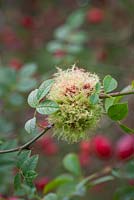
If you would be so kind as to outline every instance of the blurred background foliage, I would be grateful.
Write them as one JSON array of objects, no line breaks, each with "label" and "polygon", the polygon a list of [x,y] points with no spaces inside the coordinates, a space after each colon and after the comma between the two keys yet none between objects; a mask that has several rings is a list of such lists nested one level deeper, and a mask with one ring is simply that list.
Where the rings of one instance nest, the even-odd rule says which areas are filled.
[{"label": "blurred background foliage", "polygon": [[[56,71],[56,67],[60,67],[64,69],[75,63],[79,66],[96,73],[102,78],[107,74],[110,74],[119,80],[119,85],[118,90],[130,84],[133,78],[134,72],[134,4],[133,0],[73,0],[47,0],[43,1],[39,0],[19,0],[1,0],[0,3],[0,137],[1,149],[4,149],[21,144],[34,136],[26,134],[23,128],[25,121],[33,115],[33,110],[28,108],[27,99],[28,93],[42,81],[50,77]],[[61,161],[64,155],[72,151],[78,153],[84,174],[86,175],[107,165],[111,165],[117,159],[114,154],[108,159],[98,158],[88,151],[88,155],[82,154],[81,144],[71,145],[53,139],[47,136],[35,144],[32,148],[33,152],[40,154],[38,169],[39,176],[37,179],[37,187],[40,192],[47,182],[63,171]],[[15,171],[13,165],[15,157],[10,155],[0,156],[0,192],[5,195],[13,195],[13,178]],[[115,182],[113,183],[103,184],[88,193],[86,199],[112,199],[114,191],[119,183]],[[114,143],[123,134],[118,127],[105,118],[94,134],[104,134]],[[128,126],[133,127],[134,111],[134,98],[125,97],[129,100],[129,115],[125,122]],[[40,116],[40,123],[46,127],[46,121]],[[12,141],[16,137],[16,142]]]}]

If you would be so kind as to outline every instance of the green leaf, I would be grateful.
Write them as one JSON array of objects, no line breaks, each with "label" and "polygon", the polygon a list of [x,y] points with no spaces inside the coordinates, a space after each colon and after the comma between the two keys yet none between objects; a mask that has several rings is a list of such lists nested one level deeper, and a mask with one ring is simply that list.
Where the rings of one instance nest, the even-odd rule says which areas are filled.
[{"label": "green leaf", "polygon": [[123,173],[126,178],[130,179],[134,179],[134,161],[132,160],[130,160],[130,161],[126,163],[123,167]]},{"label": "green leaf", "polygon": [[44,81],[40,86],[38,90],[37,97],[39,101],[47,95],[51,88],[54,82],[54,80],[53,79],[49,79],[49,80]]},{"label": "green leaf", "polygon": [[37,68],[36,64],[32,63],[30,64],[24,65],[19,71],[18,76],[19,74],[20,78],[24,78],[32,76],[35,72],[36,72]]},{"label": "green leaf", "polygon": [[28,98],[28,103],[32,108],[36,108],[39,102],[37,97],[38,91],[38,89],[33,90],[29,95]]},{"label": "green leaf", "polygon": [[86,42],[86,41],[88,37],[87,33],[84,31],[77,31],[70,33],[70,36],[69,34],[67,40],[71,43],[79,45],[85,42]]},{"label": "green leaf", "polygon": [[27,173],[27,171],[32,171],[30,170],[34,171],[36,168],[38,160],[38,155],[35,155],[26,160],[24,162],[21,166],[22,171],[25,176]]},{"label": "green leaf", "polygon": [[128,104],[126,103],[117,103],[119,104],[115,104],[111,106],[108,110],[108,115],[111,119],[115,121],[119,121],[126,117],[128,113]]},{"label": "green leaf", "polygon": [[19,154],[18,155],[16,166],[19,168],[21,168],[22,164],[27,160],[29,159],[31,153],[32,152],[28,150],[24,150]]},{"label": "green leaf", "polygon": [[99,82],[95,85],[95,89],[96,93],[100,93],[101,87],[101,83]]},{"label": "green leaf", "polygon": [[105,107],[106,113],[110,107],[114,104],[115,100],[115,98],[113,97],[109,97],[111,98],[106,98],[105,101]]},{"label": "green leaf", "polygon": [[60,42],[60,41],[55,40],[50,42],[47,44],[47,50],[51,52],[56,52],[54,51],[61,49],[59,50],[64,50],[63,44],[61,43]]},{"label": "green leaf", "polygon": [[75,175],[77,176],[81,176],[81,169],[80,165],[79,160],[76,154],[72,153],[71,153],[67,155],[66,155],[64,159],[63,160],[63,164],[65,168],[66,169],[71,172]]},{"label": "green leaf", "polygon": [[71,197],[75,196],[75,191],[77,183],[77,182],[75,179],[74,181],[67,183],[66,183],[62,185],[57,189],[57,193],[58,199],[62,199],[67,200],[73,199]]},{"label": "green leaf", "polygon": [[90,103],[94,105],[98,103],[99,103],[99,95],[96,93],[93,94],[89,97]]},{"label": "green leaf", "polygon": [[[31,151],[22,151],[18,156],[17,162],[16,165],[19,169],[19,170],[21,173],[21,186],[22,187],[18,188],[17,193],[19,195],[24,195],[22,196],[26,195],[30,198],[28,199],[34,199],[35,192],[36,190],[33,183],[33,180],[36,178],[37,174],[35,171],[36,165],[37,165],[38,157],[37,155],[34,155],[30,157]],[[16,180],[18,178],[17,176]]]},{"label": "green leaf", "polygon": [[81,52],[83,48],[82,47],[81,45],[73,44],[67,44],[65,50],[71,54],[73,54]]},{"label": "green leaf", "polygon": [[67,22],[67,24],[73,28],[74,30],[74,28],[78,28],[80,26],[84,23],[85,16],[85,12],[83,10],[79,10],[74,12],[68,17]]},{"label": "green leaf", "polygon": [[132,129],[123,124],[119,123],[120,128],[127,133],[131,133],[129,134],[134,133],[134,129]]},{"label": "green leaf", "polygon": [[59,26],[61,27],[57,28],[54,34],[57,39],[61,40],[65,40],[67,38],[71,31],[71,28],[69,26],[65,25],[63,26]]},{"label": "green leaf", "polygon": [[28,133],[32,133],[33,134],[37,133],[36,120],[35,116],[34,118],[33,118],[29,120],[25,123],[25,129]]},{"label": "green leaf", "polygon": [[116,168],[113,168],[112,171],[112,173],[111,173],[114,177],[119,178],[123,177],[122,176],[120,172],[120,169]]},{"label": "green leaf", "polygon": [[58,177],[47,184],[44,189],[44,193],[47,193],[53,190],[63,184],[69,182],[73,180],[73,177],[70,175],[60,175],[62,176],[58,176]]},{"label": "green leaf", "polygon": [[91,182],[91,185],[95,185],[100,184],[105,182],[114,180],[114,177],[110,175],[106,176],[105,176],[97,179]]},{"label": "green leaf", "polygon": [[32,181],[37,177],[37,173],[35,172],[36,171],[30,170],[26,172],[25,177],[27,179],[31,181]]},{"label": "green leaf", "polygon": [[110,92],[117,88],[117,86],[118,84],[116,80],[109,75],[105,76],[105,77],[103,81],[103,84],[104,90],[106,93]]},{"label": "green leaf", "polygon": [[59,107],[57,103],[53,101],[49,100],[47,100],[44,102],[39,104],[36,109],[38,113],[48,115],[53,113],[57,111],[58,109],[59,111]]},{"label": "green leaf", "polygon": [[20,79],[17,85],[17,90],[21,92],[26,92],[36,87],[37,81],[33,78],[25,78],[25,77],[22,79]]},{"label": "green leaf", "polygon": [[19,190],[17,189],[21,188],[21,176],[18,172],[14,178],[14,186],[15,190]]},{"label": "green leaf", "polygon": [[[113,105],[114,104],[118,103],[125,97],[123,96],[116,96],[118,97],[114,97],[106,98],[105,101],[105,107],[106,113],[108,111],[109,107]],[[122,92],[126,92],[130,90],[131,90],[131,86],[129,85],[122,90],[120,91]]]},{"label": "green leaf", "polygon": [[87,181],[83,180],[85,181],[82,181],[76,185],[74,194],[78,196],[84,196],[86,193],[86,186],[85,185]]},{"label": "green leaf", "polygon": [[26,184],[22,184],[23,197],[24,195],[28,197],[28,199],[32,199],[31,200],[35,199],[36,188],[32,186]]},{"label": "green leaf", "polygon": [[53,193],[51,193],[47,195],[42,199],[45,200],[58,200],[57,195]]}]

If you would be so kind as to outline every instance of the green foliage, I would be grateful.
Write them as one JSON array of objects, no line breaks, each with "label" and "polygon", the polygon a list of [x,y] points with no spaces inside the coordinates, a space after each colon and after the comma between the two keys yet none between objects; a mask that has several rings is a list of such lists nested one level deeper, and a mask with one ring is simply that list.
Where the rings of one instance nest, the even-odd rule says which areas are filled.
[{"label": "green foliage", "polygon": [[59,107],[57,103],[53,101],[49,100],[46,100],[46,101],[39,104],[36,108],[37,112],[41,114],[48,115],[53,113],[57,111],[58,109],[59,111]]},{"label": "green foliage", "polygon": [[134,133],[134,129],[132,129],[121,123],[119,123],[120,128],[126,133],[131,133],[129,134]]},{"label": "green foliage", "polygon": [[35,117],[29,120],[25,123],[25,129],[28,133],[32,133],[33,134],[37,133],[36,122],[36,118]]},{"label": "green foliage", "polygon": [[58,104],[56,102],[49,100],[43,100],[44,96],[45,98],[46,96],[50,90],[54,82],[53,79],[51,79],[44,81],[39,87],[39,88],[34,90],[29,94],[28,99],[28,103],[32,108],[36,108],[36,110],[38,113],[48,115],[53,113],[57,111],[59,108]]},{"label": "green foliage", "polygon": [[[9,60],[13,56],[19,56],[25,62],[33,60],[39,64],[38,70],[34,63],[26,64],[18,69],[14,69],[9,64],[10,68],[5,66],[0,67],[0,133],[1,131],[0,146],[1,150],[13,148],[17,146],[17,142],[13,138],[18,136],[18,143],[20,144],[27,140],[30,135],[25,135],[21,129],[24,119],[30,118],[25,115],[31,116],[31,110],[26,111],[25,96],[28,92],[37,87],[37,80],[39,81],[43,78],[47,79],[54,70],[54,65],[60,63],[63,68],[70,63],[77,62],[94,72],[99,72],[103,75],[110,72],[119,78],[119,86],[124,84],[122,80],[126,80],[131,77],[133,72],[132,53],[131,54],[133,35],[132,24],[134,6],[133,0],[115,1],[111,8],[110,0],[105,7],[103,0],[100,5],[93,1],[89,4],[85,1],[78,0],[76,5],[83,9],[73,10],[73,2],[66,1],[66,8],[63,10],[64,2],[60,1],[60,7],[53,1],[40,1],[36,4],[27,2],[26,6],[21,3],[14,4],[15,6],[10,6],[10,1],[1,1],[0,6],[1,10],[5,10],[0,13],[1,21],[0,41],[1,55],[0,59],[1,63],[9,63]],[[104,92],[110,98],[106,98],[104,106],[107,114],[113,120],[117,122],[122,130],[126,133],[134,133],[134,129],[128,127],[119,121],[124,119],[128,112],[128,107],[126,103],[120,103],[124,96],[114,97],[110,97],[110,92],[117,88],[117,81],[109,75],[103,79],[103,85],[97,83],[92,95],[84,105],[90,106],[88,115],[95,117],[87,121],[87,118],[82,117],[86,112],[80,104],[77,108],[78,112],[76,115],[73,103],[67,102],[67,106],[63,109],[70,111],[64,115],[61,114],[60,107],[54,102],[47,99],[47,95],[51,89],[53,83],[52,79],[45,81],[28,96],[28,104],[33,108],[35,108],[34,117],[26,122],[25,129],[30,134],[37,134],[36,116],[44,120],[46,116],[40,116],[39,114],[48,115],[53,113],[55,123],[60,114],[58,127],[55,127],[59,130],[58,137],[62,136],[63,130],[65,130],[65,138],[70,137],[72,141],[77,140],[75,133],[79,139],[83,138],[81,130],[86,130],[86,136],[89,129],[88,126],[92,128],[91,123],[96,125],[95,121],[101,116],[102,109],[96,104],[103,103],[103,99],[99,99],[100,92]],[[14,187],[18,196],[24,196],[24,199],[43,199],[37,196],[35,187],[33,186],[33,182],[37,175],[35,171],[38,158],[29,151],[22,151],[17,155],[15,153],[0,155],[0,193],[5,194],[5,198],[8,199],[7,195],[13,193],[12,181],[15,162],[18,170],[14,180]],[[98,184],[113,180],[113,176],[109,175],[98,178],[92,180],[92,175],[88,177],[84,177],[80,168],[78,157],[74,154],[68,154],[63,161],[65,169],[71,174],[61,175],[54,179],[45,187],[44,192],[50,192],[55,189],[55,193],[51,193],[42,198],[45,200],[75,200],[83,197],[88,189]],[[121,182],[134,178],[134,162],[118,163],[122,170],[117,170],[114,174],[116,178],[119,178]],[[88,13],[96,4],[98,8],[103,10],[104,18],[101,24],[93,24],[88,22]],[[134,199],[134,187],[129,186],[125,186],[119,189],[115,195],[114,200],[130,200]],[[54,31],[54,40],[49,42],[47,46],[44,46],[48,38],[50,33],[56,24],[61,24],[70,11],[72,12],[67,19],[65,23]],[[22,27],[21,18],[25,18],[25,14],[33,18],[34,24],[33,28]],[[130,85],[122,91],[128,91],[134,88],[134,80]],[[61,57],[55,56],[55,52],[59,50],[64,54]],[[73,128],[71,138],[68,129],[70,123]],[[72,119],[76,118],[76,126],[73,127]],[[86,174],[96,166],[86,169]],[[88,193],[87,199],[94,199]],[[40,34],[47,26],[46,33]],[[16,23],[13,18],[19,16]],[[53,159],[52,165],[58,160]],[[46,26],[44,26],[44,15],[45,19]],[[116,20],[116,26],[112,24]],[[98,53],[102,52],[102,58]],[[42,167],[44,171],[46,163]],[[51,54],[51,55],[45,50],[46,48]],[[60,21],[56,16],[60,16]],[[79,100],[84,102],[84,99]]]},{"label": "green foliage", "polygon": [[25,78],[28,77],[28,78],[32,76],[36,73],[37,69],[37,65],[33,63],[31,63],[26,65],[25,65],[19,70],[18,75],[20,79],[23,79],[25,76]]},{"label": "green foliage", "polygon": [[110,107],[109,107],[108,111],[108,115],[111,119],[115,121],[119,121],[123,119],[127,116],[128,112],[128,104],[126,103],[117,103],[119,104],[115,104]]},{"label": "green foliage", "polygon": [[70,27],[77,28],[83,24],[85,17],[85,12],[81,10],[77,10],[77,11],[73,13],[68,17],[67,22],[67,23]]},{"label": "green foliage", "polygon": [[101,91],[101,84],[102,83],[98,82],[95,87],[95,91],[98,95]]},{"label": "green foliage", "polygon": [[16,192],[16,194],[21,196],[22,195],[29,195],[27,196],[31,199],[34,198],[35,194],[36,194],[36,190],[33,184],[33,180],[36,178],[37,174],[35,171],[37,164],[38,160],[38,156],[36,155],[32,155],[31,157],[31,152],[26,150],[21,152],[20,152],[18,156],[17,157],[16,166],[18,169],[19,170],[14,179],[14,185]]},{"label": "green foliage", "polygon": [[37,97],[38,89],[33,90],[29,95],[28,98],[28,103],[32,108],[36,108],[39,102]]},{"label": "green foliage", "polygon": [[99,103],[99,95],[97,93],[93,93],[90,97],[89,99],[91,104],[95,105],[95,104]]},{"label": "green foliage", "polygon": [[112,174],[116,177],[122,179],[130,180],[134,179],[134,175],[133,171],[134,167],[134,161],[132,160],[127,161],[129,162],[124,163],[122,167],[121,168],[113,169]]},{"label": "green foliage", "polygon": [[80,164],[78,158],[76,154],[70,153],[72,154],[68,154],[63,160],[63,164],[66,169],[70,172],[77,176],[80,176],[81,175],[81,171]]},{"label": "green foliage", "polygon": [[21,71],[18,72],[11,68],[5,67],[0,67],[0,96],[5,98],[5,101],[13,106],[20,106],[24,104],[24,99],[21,93],[24,93],[29,91],[35,87],[37,82],[35,78],[33,76],[35,73],[37,69],[37,66],[34,64],[28,64],[26,65],[19,70]]},{"label": "green foliage", "polygon": [[53,193],[51,193],[47,195],[42,199],[45,200],[58,200],[57,195]]},{"label": "green foliage", "polygon": [[115,98],[113,97],[109,97],[111,98],[106,98],[105,101],[105,105],[104,103],[105,107],[106,112],[108,112],[108,109],[114,104],[115,100]]},{"label": "green foliage", "polygon": [[29,78],[25,77],[27,78],[24,77],[20,79],[19,80],[19,81],[16,87],[17,91],[22,92],[26,92],[34,88],[35,86],[36,88],[37,81],[34,79],[27,77]]},{"label": "green foliage", "polygon": [[19,173],[17,173],[14,178],[14,189],[17,190],[21,188],[21,174]]},{"label": "green foliage", "polygon": [[[16,156],[16,153],[11,153],[9,154],[1,154],[0,157],[0,183],[1,187],[0,188],[0,193],[5,193],[7,189],[8,187],[9,189],[11,182],[12,184],[12,172],[14,168]],[[0,145],[0,150],[10,149],[16,147],[17,144],[16,140],[11,140],[13,141],[2,141]]]},{"label": "green foliage", "polygon": [[101,91],[101,84],[102,83],[98,82],[95,87],[95,91],[89,96],[89,102],[94,105],[100,102],[99,95]]},{"label": "green foliage", "polygon": [[85,32],[87,31],[79,30],[79,27],[83,24],[85,17],[85,12],[81,10],[79,10],[77,11],[72,13],[67,19],[65,24],[59,27],[55,30],[54,35],[55,39],[53,41],[49,42],[46,49],[52,53],[54,53],[58,50],[60,50],[64,52],[66,54],[62,56],[64,57],[58,58],[54,57],[55,62],[59,63],[62,61],[60,60],[65,60],[70,63],[74,61],[75,57],[74,56],[83,51],[83,45],[88,39],[88,34]]},{"label": "green foliage", "polygon": [[39,87],[37,95],[37,98],[39,101],[47,95],[51,88],[54,82],[54,80],[53,79],[49,79],[45,81],[39,86]]},{"label": "green foliage", "polygon": [[66,155],[64,159],[63,160],[63,164],[65,168],[66,169],[72,174],[64,174],[59,176],[47,184],[44,189],[44,193],[50,192],[52,191],[56,191],[57,197],[59,199],[65,199],[70,200],[75,197],[83,197],[86,193],[87,190],[92,188],[95,185],[103,183],[109,181],[113,180],[115,177],[111,175],[106,175],[102,177],[96,177],[96,174],[94,174],[90,176],[84,178],[82,175],[82,173],[77,155],[73,153]]},{"label": "green foliage", "polygon": [[109,75],[105,76],[105,78],[103,80],[103,85],[105,93],[111,92],[112,91],[117,88],[117,84],[118,85],[116,80]]},{"label": "green foliage", "polygon": [[107,175],[109,176],[104,176],[100,178],[98,178],[98,179],[91,182],[91,185],[95,185],[103,183],[114,180],[114,177],[111,175]]},{"label": "green foliage", "polygon": [[56,178],[46,185],[44,189],[44,193],[47,193],[57,188],[58,187],[63,184],[72,182],[74,179],[71,175],[69,175],[65,174],[66,175],[62,174],[64,175],[61,175]]}]

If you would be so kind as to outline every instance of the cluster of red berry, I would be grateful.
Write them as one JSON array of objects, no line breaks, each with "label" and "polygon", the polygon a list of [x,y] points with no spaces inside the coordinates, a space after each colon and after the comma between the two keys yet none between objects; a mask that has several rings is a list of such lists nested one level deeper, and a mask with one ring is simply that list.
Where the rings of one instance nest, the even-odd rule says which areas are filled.
[{"label": "cluster of red berry", "polygon": [[119,139],[113,147],[113,145],[111,141],[105,136],[101,135],[96,135],[98,136],[92,137],[94,138],[88,141],[82,141],[80,144],[80,151],[79,156],[81,165],[83,166],[87,166],[89,165],[91,156],[95,155],[100,159],[106,160],[109,159],[115,159],[118,161],[123,161],[130,158],[134,155],[134,136],[129,135],[125,135],[120,138]]},{"label": "cluster of red berry", "polygon": [[[93,156],[105,161],[106,160],[115,159],[116,162],[125,161],[128,159],[130,159],[134,154],[134,136],[128,135],[121,136],[115,145],[105,136],[101,135],[97,135],[90,140],[84,141],[81,142],[79,146],[80,148],[79,157],[81,165],[81,166],[86,167],[90,165],[90,160],[92,156]],[[58,147],[56,143],[55,144],[53,140],[51,137],[47,136],[46,136],[39,140],[38,144],[40,145],[42,153],[48,156],[54,155],[58,153]],[[45,177],[38,178],[35,183],[36,185],[37,190],[42,191],[49,181],[49,179],[46,175]]]}]

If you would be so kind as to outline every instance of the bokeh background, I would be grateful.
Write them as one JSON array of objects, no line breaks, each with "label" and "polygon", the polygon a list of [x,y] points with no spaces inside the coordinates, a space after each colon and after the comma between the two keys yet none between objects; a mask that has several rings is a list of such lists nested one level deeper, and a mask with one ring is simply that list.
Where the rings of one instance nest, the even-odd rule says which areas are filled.
[{"label": "bokeh background", "polygon": [[[134,0],[82,0],[26,0],[1,0],[0,3],[0,141],[2,145],[5,141],[5,149],[12,146],[23,143],[34,136],[28,135],[23,128],[26,120],[32,116],[33,110],[28,107],[27,100],[28,93],[34,88],[39,85],[41,81],[51,77],[54,72],[56,72],[56,67],[67,68],[74,64],[90,71],[98,73],[101,79],[107,74],[110,74],[119,81],[118,90],[128,86],[134,78]],[[112,152],[107,158],[103,158],[95,154],[90,148],[92,141],[88,140],[88,144],[82,143],[71,145],[50,137],[51,132],[32,147],[33,153],[39,153],[40,155],[38,170],[39,175],[36,181],[37,188],[40,192],[47,182],[51,180],[64,171],[62,164],[62,158],[69,152],[76,152],[79,156],[83,172],[86,176],[106,166],[118,162],[115,151],[116,141],[124,134],[119,128],[106,118],[101,121],[99,128],[93,134],[103,135],[112,143],[110,148]],[[13,179],[15,171],[12,165],[13,160],[9,154],[0,156],[0,193],[6,196],[13,196]],[[90,191],[85,198],[97,200],[113,199],[113,193],[116,189],[118,182],[114,182],[106,184],[102,184]],[[134,98],[126,97],[129,102],[129,116],[124,122],[133,129],[134,109]],[[47,123],[45,118],[40,117],[40,124],[45,127]],[[32,70],[27,73],[28,69]]]}]

